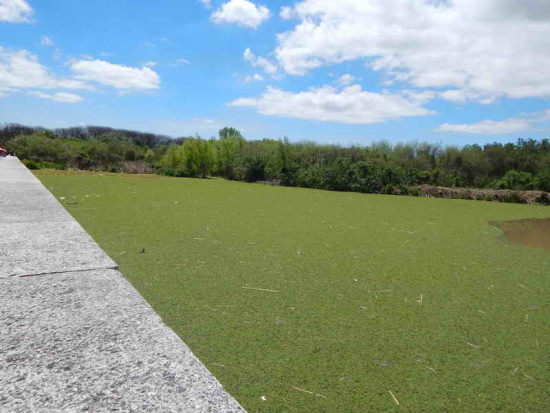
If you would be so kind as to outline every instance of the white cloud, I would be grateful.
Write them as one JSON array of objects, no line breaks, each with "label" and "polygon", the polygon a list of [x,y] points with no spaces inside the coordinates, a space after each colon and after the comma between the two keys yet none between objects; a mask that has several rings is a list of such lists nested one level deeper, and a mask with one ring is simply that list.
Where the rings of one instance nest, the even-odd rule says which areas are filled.
[{"label": "white cloud", "polygon": [[[94,81],[100,84],[113,87],[122,90],[154,89],[159,87],[160,80],[157,74],[148,67],[136,68],[121,66],[98,60],[87,60],[75,61],[70,64],[75,75],[68,77],[55,76],[43,65],[39,61],[37,56],[26,50],[13,50],[0,47],[0,94],[5,96],[12,93],[25,92],[41,98],[54,100],[60,102],[75,103],[83,100],[82,96],[64,91],[55,91],[55,89],[74,90],[78,89],[87,90],[95,90],[89,82]],[[45,93],[46,90],[54,92]]]},{"label": "white cloud", "polygon": [[392,82],[405,82],[420,88],[446,88],[464,90],[463,96],[452,96],[454,92],[446,96],[456,100],[483,100],[488,102],[502,96],[517,98],[550,96],[550,0],[460,0],[446,1],[424,0],[341,0],[337,2],[322,0],[304,0],[282,13],[284,17],[296,17],[299,21],[291,31],[279,35],[275,56],[288,74],[300,75],[318,67],[356,60],[364,60],[370,69],[381,72]]},{"label": "white cloud", "polygon": [[537,119],[538,122],[549,122],[550,120],[550,109],[546,109],[545,111],[541,112]]},{"label": "white cloud", "polygon": [[279,14],[282,20],[287,20],[291,19],[295,17],[295,14],[292,7],[286,6],[282,7]]},{"label": "white cloud", "polygon": [[73,93],[63,92],[57,92],[53,94],[49,94],[41,92],[37,92],[33,94],[41,98],[46,99],[50,99],[58,102],[67,103],[80,103],[84,99],[79,95]]},{"label": "white cloud", "polygon": [[244,78],[244,82],[249,83],[255,81],[263,81],[264,79],[265,78],[261,75],[256,73],[256,74],[251,75]]},{"label": "white cloud", "polygon": [[525,131],[529,129],[533,124],[550,121],[550,109],[547,109],[541,112],[527,113],[521,118],[512,118],[499,121],[488,120],[467,124],[451,124],[447,123],[441,125],[434,131],[439,132],[445,132],[456,133],[496,135],[501,134],[507,134]]},{"label": "white cloud", "polygon": [[47,36],[43,36],[41,39],[41,44],[48,47],[53,46],[54,44],[53,40],[49,37]]},{"label": "white cloud", "polygon": [[357,79],[351,75],[349,74],[345,74],[339,78],[336,82],[341,85],[346,86],[344,85],[349,85],[359,79]]},{"label": "white cloud", "polygon": [[91,81],[120,90],[147,90],[160,88],[160,78],[157,73],[147,67],[138,68],[119,65],[96,59],[97,60],[84,60],[76,61],[71,64],[71,68],[75,73],[75,77],[80,80]]},{"label": "white cloud", "polygon": [[144,66],[151,68],[152,68],[158,65],[158,62],[156,61],[148,61],[144,63]]},{"label": "white cloud", "polygon": [[473,101],[477,101],[483,104],[489,104],[494,102],[499,95],[494,93],[485,94],[478,91],[466,89],[452,89],[450,90],[446,90],[439,93],[438,96],[446,100],[461,104],[464,104]]},{"label": "white cloud", "polygon": [[266,58],[257,56],[253,54],[250,48],[247,48],[245,51],[243,56],[246,61],[250,62],[253,67],[259,67],[267,73],[274,75],[278,70],[277,66],[272,62]]},{"label": "white cloud", "polygon": [[182,123],[188,127],[192,126],[193,127],[197,129],[210,130],[219,130],[221,127],[219,123],[216,120],[208,118],[193,118],[189,120]]},{"label": "white cloud", "polygon": [[475,123],[467,124],[443,124],[436,129],[437,132],[447,132],[473,134],[489,134],[493,135],[514,133],[528,130],[531,124],[529,120],[523,119],[509,119],[502,121],[497,121],[487,120]]},{"label": "white cloud", "polygon": [[190,61],[184,58],[180,58],[175,61],[176,66],[177,65],[185,65],[190,64]]},{"label": "white cloud", "polygon": [[325,86],[298,93],[288,92],[269,86],[260,98],[241,98],[229,103],[232,106],[254,107],[260,114],[351,124],[367,124],[384,122],[391,119],[414,116],[425,116],[435,113],[423,107],[420,103],[402,96],[388,93],[374,93],[362,90],[358,84],[344,88],[340,91],[330,86]]},{"label": "white cloud", "polygon": [[212,3],[211,0],[199,0],[203,5],[205,7],[209,9],[213,8],[212,7]]},{"label": "white cloud", "polygon": [[221,24],[236,24],[244,27],[257,28],[262,23],[270,18],[270,12],[267,7],[261,5],[257,5],[247,0],[231,0],[221,5],[219,9],[212,13],[211,19],[214,23]]},{"label": "white cloud", "polygon": [[12,50],[0,47],[0,91],[7,92],[15,91],[23,89],[53,89],[57,88],[72,89],[90,89],[89,85],[82,81],[70,78],[62,78],[52,75],[45,66],[41,64],[36,56],[25,50]]},{"label": "white cloud", "polygon": [[19,23],[29,22],[31,17],[33,13],[33,10],[25,0],[0,0],[0,22]]}]

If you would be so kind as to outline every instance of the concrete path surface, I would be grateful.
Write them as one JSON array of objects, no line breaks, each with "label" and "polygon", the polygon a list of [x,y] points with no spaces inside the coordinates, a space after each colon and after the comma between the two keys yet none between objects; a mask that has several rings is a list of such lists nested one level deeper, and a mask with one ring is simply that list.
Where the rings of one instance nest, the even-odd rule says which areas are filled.
[{"label": "concrete path surface", "polygon": [[116,269],[116,265],[32,174],[14,157],[0,159],[0,412],[101,412],[106,411],[129,412],[240,412],[244,411],[173,331],[168,328],[139,294]]}]

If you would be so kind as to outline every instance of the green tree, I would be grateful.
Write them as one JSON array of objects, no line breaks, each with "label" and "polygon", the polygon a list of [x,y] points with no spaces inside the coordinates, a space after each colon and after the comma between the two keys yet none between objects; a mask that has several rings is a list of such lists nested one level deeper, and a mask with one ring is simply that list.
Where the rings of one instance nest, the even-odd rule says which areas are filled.
[{"label": "green tree", "polygon": [[200,138],[195,138],[186,140],[182,147],[183,153],[183,162],[182,164],[184,173],[189,176],[206,178],[212,170],[215,162],[214,151],[211,143]]},{"label": "green tree", "polygon": [[218,142],[218,173],[222,176],[228,179],[234,179],[234,169],[236,165],[236,161],[238,156],[246,142],[241,136],[230,136]]},{"label": "green tree", "polygon": [[534,186],[532,174],[525,172],[521,172],[514,170],[509,170],[501,179],[496,182],[495,187],[497,189],[525,190],[529,189],[533,189]]},{"label": "green tree", "polygon": [[242,134],[236,128],[232,127],[225,127],[219,130],[219,137],[221,141],[230,137],[234,137],[243,138]]},{"label": "green tree", "polygon": [[171,168],[177,170],[183,162],[184,158],[184,152],[181,146],[177,145],[170,145],[160,161],[160,165],[166,168]]}]

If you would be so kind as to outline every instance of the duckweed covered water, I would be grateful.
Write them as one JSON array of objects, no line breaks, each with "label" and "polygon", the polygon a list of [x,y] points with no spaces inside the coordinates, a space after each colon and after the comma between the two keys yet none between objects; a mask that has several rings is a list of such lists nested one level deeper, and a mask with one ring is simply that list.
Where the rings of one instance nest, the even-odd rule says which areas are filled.
[{"label": "duckweed covered water", "polygon": [[502,231],[488,222],[550,217],[549,207],[455,200],[355,194],[247,184],[238,182],[147,176],[37,171],[37,176],[119,265],[120,270],[229,391],[249,412],[496,412],[547,412],[550,398],[548,356],[550,345],[550,254],[541,248],[528,248],[512,242],[502,242]]}]

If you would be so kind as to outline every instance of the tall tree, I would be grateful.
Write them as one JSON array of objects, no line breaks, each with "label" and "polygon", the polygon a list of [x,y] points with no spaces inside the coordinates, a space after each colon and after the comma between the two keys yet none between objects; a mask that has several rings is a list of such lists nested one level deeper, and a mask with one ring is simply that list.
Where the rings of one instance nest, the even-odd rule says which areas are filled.
[{"label": "tall tree", "polygon": [[243,138],[242,134],[236,128],[232,127],[225,127],[219,130],[219,137],[221,141],[230,137],[234,137]]}]

